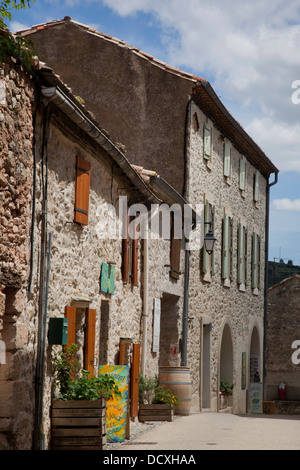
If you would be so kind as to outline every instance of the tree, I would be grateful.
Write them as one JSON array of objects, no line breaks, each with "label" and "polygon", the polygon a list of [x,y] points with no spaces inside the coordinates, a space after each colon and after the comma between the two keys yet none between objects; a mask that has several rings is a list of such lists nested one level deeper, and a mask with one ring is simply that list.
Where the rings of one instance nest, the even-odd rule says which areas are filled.
[{"label": "tree", "polygon": [[30,46],[30,42],[20,36],[14,35],[8,31],[7,26],[4,22],[5,19],[12,20],[12,10],[18,10],[23,8],[30,7],[30,2],[34,2],[36,0],[0,0],[0,63],[2,63],[7,55],[16,59],[20,62],[24,64],[28,68],[30,68],[30,64],[29,60],[33,53],[29,48]]}]

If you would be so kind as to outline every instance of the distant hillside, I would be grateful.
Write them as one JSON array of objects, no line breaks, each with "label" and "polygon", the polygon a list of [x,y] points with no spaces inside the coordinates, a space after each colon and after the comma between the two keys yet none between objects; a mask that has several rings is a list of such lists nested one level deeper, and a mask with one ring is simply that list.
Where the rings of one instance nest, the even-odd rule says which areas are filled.
[{"label": "distant hillside", "polygon": [[275,262],[269,261],[268,264],[268,272],[269,280],[268,285],[269,287],[282,281],[282,280],[291,276],[295,273],[300,275],[300,266],[293,265],[291,260],[286,263],[282,260],[279,262]]}]

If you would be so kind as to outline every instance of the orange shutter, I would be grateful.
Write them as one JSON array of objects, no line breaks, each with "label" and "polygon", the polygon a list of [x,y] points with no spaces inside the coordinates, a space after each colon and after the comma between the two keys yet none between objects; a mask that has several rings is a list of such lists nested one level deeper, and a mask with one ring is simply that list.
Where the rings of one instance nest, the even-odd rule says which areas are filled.
[{"label": "orange shutter", "polygon": [[[139,239],[137,238],[132,240],[132,282],[135,287],[138,283],[138,259]],[[137,236],[138,227],[135,223],[135,236]]]},{"label": "orange shutter", "polygon": [[86,316],[86,321],[85,344],[85,349],[84,356],[85,370],[88,370],[90,372],[89,377],[94,377],[94,367],[95,345],[95,334],[96,314],[96,310],[92,309],[87,309]]},{"label": "orange shutter", "polygon": [[68,340],[67,347],[69,347],[73,344],[75,343],[76,325],[76,307],[69,306],[65,306],[65,316],[68,320]]},{"label": "orange shutter", "polygon": [[179,239],[175,239],[172,235],[171,242],[171,248],[170,261],[171,267],[170,272],[170,276],[174,278],[175,279],[179,279],[180,273],[180,262],[181,244],[181,240]]},{"label": "orange shutter", "polygon": [[132,358],[131,373],[131,379],[130,383],[131,389],[131,417],[137,417],[138,415],[139,392],[139,379],[140,357],[140,344],[133,344]]},{"label": "orange shutter", "polygon": [[89,196],[90,184],[90,163],[86,161],[79,157],[77,157],[76,166],[76,181],[74,217],[74,221],[84,225],[88,225]]},{"label": "orange shutter", "polygon": [[124,225],[123,244],[122,248],[123,250],[123,265],[122,269],[123,273],[123,282],[128,282],[129,270],[129,240],[128,231],[129,219],[127,215],[125,215]]}]

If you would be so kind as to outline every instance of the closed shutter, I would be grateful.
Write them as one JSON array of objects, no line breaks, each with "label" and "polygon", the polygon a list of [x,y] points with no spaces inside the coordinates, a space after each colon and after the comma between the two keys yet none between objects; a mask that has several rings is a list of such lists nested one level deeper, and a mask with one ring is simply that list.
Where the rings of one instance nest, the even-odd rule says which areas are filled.
[{"label": "closed shutter", "polygon": [[122,260],[123,264],[122,268],[123,278],[123,282],[127,283],[129,278],[129,261],[130,243],[128,231],[129,219],[127,215],[125,215],[124,225],[123,244],[123,253]]},{"label": "closed shutter", "polygon": [[[214,249],[211,255],[211,274],[214,275],[216,271],[215,264],[215,249]],[[215,206],[212,206],[212,232],[215,233]]]},{"label": "closed shutter", "polygon": [[171,267],[170,272],[170,276],[175,279],[179,279],[180,275],[180,264],[181,244],[181,240],[179,239],[175,239],[173,234],[172,236],[171,241],[171,248],[170,261]]},{"label": "closed shutter", "polygon": [[81,224],[86,225],[88,224],[89,198],[90,184],[90,170],[91,166],[90,163],[79,157],[77,157],[76,166],[76,177],[75,200],[74,217],[74,221]]},{"label": "closed shutter", "polygon": [[228,276],[228,269],[229,249],[229,218],[227,214],[224,215],[223,224],[223,230],[222,251],[222,278],[227,280]]},{"label": "closed shutter", "polygon": [[246,164],[245,159],[243,156],[240,160],[240,164],[239,183],[239,189],[241,190],[245,190],[245,178]]},{"label": "closed shutter", "polygon": [[94,377],[94,368],[95,346],[95,334],[96,314],[96,310],[92,309],[87,309],[86,316],[85,344],[84,353],[84,364],[85,370],[89,371],[89,377]]},{"label": "closed shutter", "polygon": [[248,279],[248,232],[247,228],[245,228],[244,243],[244,278],[245,286],[247,285]]},{"label": "closed shutter", "polygon": [[230,176],[231,162],[231,151],[230,144],[226,142],[224,144],[224,176],[228,177]]},{"label": "closed shutter", "polygon": [[205,124],[204,127],[204,158],[206,159],[210,159],[211,155],[211,127],[207,124]]},{"label": "closed shutter", "polygon": [[257,252],[258,248],[257,239],[257,234],[254,232],[253,231],[252,238],[252,283],[252,287],[253,289],[257,287],[257,267],[258,269],[257,262]]},{"label": "closed shutter", "polygon": [[253,197],[255,202],[259,201],[259,173],[257,170],[254,176],[254,193]]},{"label": "closed shutter", "polygon": [[[136,286],[138,283],[138,256],[139,244],[139,240],[138,238],[134,238],[132,241],[132,284]],[[135,225],[135,233],[137,237],[137,234],[138,228],[136,224]]]},{"label": "closed shutter", "polygon": [[244,245],[244,230],[243,226],[239,222],[238,229],[238,250],[237,271],[237,283],[240,284],[243,282],[243,273],[244,255],[243,251]]},{"label": "closed shutter", "polygon": [[70,306],[66,306],[65,309],[65,316],[68,320],[68,338],[67,347],[69,347],[73,344],[75,343],[76,329],[76,307]]},{"label": "closed shutter", "polygon": [[[205,234],[206,234],[209,228],[209,225],[206,223],[210,222],[210,206],[208,201],[206,199],[205,203],[204,214],[204,228]],[[210,261],[209,255],[206,250],[204,246],[203,248],[203,272],[205,275],[208,271],[209,267],[209,259]]]}]

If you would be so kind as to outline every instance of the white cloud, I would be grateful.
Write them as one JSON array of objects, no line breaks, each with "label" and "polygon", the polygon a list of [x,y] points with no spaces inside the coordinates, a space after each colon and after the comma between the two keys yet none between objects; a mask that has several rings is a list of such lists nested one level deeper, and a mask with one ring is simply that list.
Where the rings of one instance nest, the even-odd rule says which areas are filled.
[{"label": "white cloud", "polygon": [[12,21],[10,24],[10,30],[13,34],[14,33],[18,31],[21,31],[29,28],[30,26],[24,24],[17,21]]},{"label": "white cloud", "polygon": [[190,0],[186,2],[178,0],[102,0],[104,4],[122,16],[133,15],[138,12],[150,13],[161,28],[163,45],[167,50],[169,63],[209,79],[226,106],[226,99],[231,104],[238,103],[239,113],[230,111],[239,120],[274,163],[283,171],[289,169],[300,173],[300,163],[296,152],[300,147],[300,106],[292,104],[292,82],[300,78],[300,9],[299,0],[253,0],[249,3],[238,0]]},{"label": "white cloud", "polygon": [[281,199],[274,199],[272,202],[271,207],[273,210],[280,211],[295,211],[299,212],[300,210],[300,199],[296,199],[292,200],[288,198],[283,198]]}]

